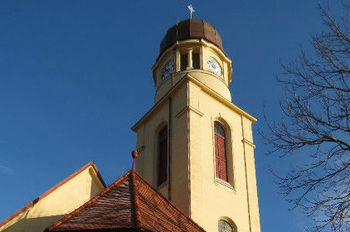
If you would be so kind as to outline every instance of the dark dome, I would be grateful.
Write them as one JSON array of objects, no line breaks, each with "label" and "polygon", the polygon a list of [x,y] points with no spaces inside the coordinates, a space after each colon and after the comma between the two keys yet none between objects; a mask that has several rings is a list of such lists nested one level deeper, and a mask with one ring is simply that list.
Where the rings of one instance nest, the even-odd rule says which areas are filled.
[{"label": "dark dome", "polygon": [[204,39],[214,44],[220,48],[225,54],[221,37],[212,25],[202,20],[196,19],[189,19],[180,22],[170,28],[160,44],[160,49],[159,56],[168,48],[173,45],[177,41],[192,39]]}]

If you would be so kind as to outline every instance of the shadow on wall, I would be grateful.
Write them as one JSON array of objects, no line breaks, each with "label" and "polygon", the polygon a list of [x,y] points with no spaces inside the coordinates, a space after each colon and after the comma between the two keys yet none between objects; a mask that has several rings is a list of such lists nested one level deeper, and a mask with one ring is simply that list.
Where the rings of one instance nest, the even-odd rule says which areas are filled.
[{"label": "shadow on wall", "polygon": [[98,186],[98,185],[92,182],[90,186],[90,199],[91,199],[93,198],[101,192],[101,190]]},{"label": "shadow on wall", "polygon": [[[89,173],[90,175],[92,180],[96,180],[95,181],[91,181],[90,190],[90,196],[89,200],[90,200],[99,194],[103,191],[105,187],[104,186],[103,188],[101,184],[97,184],[101,182],[100,181],[99,179],[96,179],[96,175],[93,169],[91,168],[89,169]],[[101,186],[102,188],[101,190]]]},{"label": "shadow on wall", "polygon": [[8,228],[0,232],[10,232],[29,231],[41,232],[43,231],[49,226],[63,217],[65,215],[58,215],[54,216],[43,217],[33,218],[23,218]]}]

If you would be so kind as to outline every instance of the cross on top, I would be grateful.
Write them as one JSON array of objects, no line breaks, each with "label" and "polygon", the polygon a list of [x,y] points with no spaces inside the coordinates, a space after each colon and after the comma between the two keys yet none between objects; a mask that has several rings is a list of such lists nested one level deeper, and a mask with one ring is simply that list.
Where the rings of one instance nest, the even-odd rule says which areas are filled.
[{"label": "cross on top", "polygon": [[189,9],[190,13],[190,19],[192,19],[192,15],[194,11],[195,13],[195,11],[192,6],[191,4],[186,7]]}]

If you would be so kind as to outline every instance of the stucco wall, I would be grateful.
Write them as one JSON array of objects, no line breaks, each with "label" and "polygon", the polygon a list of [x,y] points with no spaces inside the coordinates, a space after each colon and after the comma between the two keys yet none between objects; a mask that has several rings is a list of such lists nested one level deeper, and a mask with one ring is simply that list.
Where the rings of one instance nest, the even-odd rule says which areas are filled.
[{"label": "stucco wall", "polygon": [[[138,134],[137,147],[145,146],[137,162],[137,170],[156,187],[156,167],[157,161],[156,138],[157,128],[164,122],[169,123],[169,98],[171,98],[171,118],[172,128],[171,132],[170,175],[171,180],[170,193],[171,200],[182,210],[207,231],[217,231],[219,219],[224,218],[236,225],[239,232],[260,232],[260,226],[254,161],[254,147],[252,135],[252,124],[257,120],[233,104],[220,94],[200,81],[200,78],[192,76],[193,72],[189,71],[188,74],[184,75],[154,107],[143,119],[137,123],[134,129]],[[217,180],[215,174],[214,121],[220,121],[225,128],[227,136],[227,151],[229,166],[229,183]],[[159,189],[164,196],[169,197],[169,187],[167,183]]]},{"label": "stucco wall", "polygon": [[[224,104],[202,86],[198,87],[194,82],[190,82],[189,91],[190,103],[193,110],[189,110],[190,120],[190,129],[191,139],[190,143],[191,203],[191,218],[208,231],[217,231],[218,220],[222,218],[229,218],[234,222],[239,232],[260,231],[257,193],[255,175],[253,143],[251,130],[252,120],[247,118],[246,116],[236,111],[228,104]],[[214,121],[218,121],[224,126],[226,134],[226,148],[228,159],[228,170],[230,178],[229,184],[217,179],[215,173]],[[197,113],[201,112],[202,116]],[[250,143],[248,145],[245,140]]]},{"label": "stucco wall", "polygon": [[47,227],[61,218],[66,214],[77,208],[101,192],[104,188],[104,187],[92,166],[89,166],[75,176],[33,204],[29,204],[22,212],[10,220],[0,228],[0,232],[42,232]]}]

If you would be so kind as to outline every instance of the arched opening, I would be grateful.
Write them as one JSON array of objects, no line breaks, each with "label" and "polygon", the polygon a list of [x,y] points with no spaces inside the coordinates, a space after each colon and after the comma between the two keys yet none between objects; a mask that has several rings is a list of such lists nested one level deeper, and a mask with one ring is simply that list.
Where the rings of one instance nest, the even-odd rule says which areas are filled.
[{"label": "arched opening", "polygon": [[227,149],[226,142],[227,144],[226,137],[224,128],[218,121],[214,122],[214,126],[215,146],[215,151],[216,171],[216,177],[227,182],[228,182],[228,175],[227,168],[228,170],[227,157]]},{"label": "arched opening", "polygon": [[228,220],[221,219],[218,222],[218,231],[221,232],[237,232],[237,229],[236,231],[235,226],[231,225],[232,224],[227,221]]},{"label": "arched opening", "polygon": [[158,186],[164,183],[167,179],[167,171],[168,147],[168,130],[167,126],[165,126],[159,131],[158,136],[158,157],[157,180],[157,184]]},{"label": "arched opening", "polygon": [[188,65],[188,54],[186,53],[182,54],[181,53],[180,60],[180,71],[182,71],[186,70],[186,69]]}]

